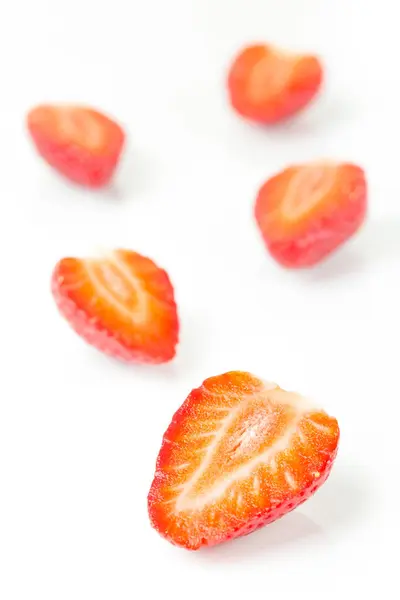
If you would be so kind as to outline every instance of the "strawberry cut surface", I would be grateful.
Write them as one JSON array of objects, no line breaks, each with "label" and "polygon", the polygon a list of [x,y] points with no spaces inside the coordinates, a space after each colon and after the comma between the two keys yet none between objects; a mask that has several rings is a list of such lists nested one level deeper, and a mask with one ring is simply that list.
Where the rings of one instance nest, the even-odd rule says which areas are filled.
[{"label": "strawberry cut surface", "polygon": [[255,217],[266,246],[273,258],[282,265],[289,268],[311,267],[325,258],[356,233],[365,219],[367,208],[367,184],[364,171],[356,165],[345,163],[316,162],[289,167],[266,181],[259,191],[255,205]]},{"label": "strawberry cut surface", "polygon": [[173,288],[166,272],[160,268],[150,259],[128,250],[116,250],[101,258],[96,259],[64,258],[57,264],[52,277],[52,291],[58,307],[61,313],[80,336],[101,351],[118,359],[129,362],[160,363],[169,361],[175,356],[178,339],[179,323]]},{"label": "strawberry cut surface", "polygon": [[62,175],[77,184],[93,188],[99,188],[108,184],[112,177],[119,161],[123,147],[125,136],[121,127],[102,113],[88,107],[64,105],[41,105],[32,109],[27,116],[27,127],[38,152],[45,161]]},{"label": "strawberry cut surface", "polygon": [[241,116],[259,123],[271,125],[287,119],[306,107],[319,92],[323,77],[323,70],[320,62],[316,56],[290,54],[268,45],[259,44],[247,47],[240,52],[233,62],[228,75],[228,89],[231,105]]},{"label": "strawberry cut surface", "polygon": [[337,421],[298,394],[289,392],[245,372],[231,372],[207,379],[198,389],[193,390],[175,415],[163,438],[162,446],[158,456],[155,475],[148,497],[149,516],[152,526],[171,543],[192,550],[215,545],[249,533],[285,515],[310,497],[324,482],[329,474],[337,452],[339,433]]}]

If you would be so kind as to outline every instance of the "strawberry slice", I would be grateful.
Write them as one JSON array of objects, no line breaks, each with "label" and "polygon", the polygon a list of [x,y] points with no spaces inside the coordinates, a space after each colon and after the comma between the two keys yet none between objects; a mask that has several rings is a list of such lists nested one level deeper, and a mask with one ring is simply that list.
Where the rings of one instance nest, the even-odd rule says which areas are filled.
[{"label": "strawberry slice", "polygon": [[281,517],[309,498],[327,479],[337,452],[339,433],[337,421],[299,395],[282,390],[275,384],[267,383],[248,373],[242,372],[231,372],[205,380],[200,388],[193,390],[176,414],[164,436],[157,463],[155,476],[148,497],[149,514],[152,525],[161,535],[174,544],[192,550],[214,545],[249,533]]},{"label": "strawberry slice", "polygon": [[255,217],[266,245],[273,257],[282,265],[291,268],[309,267],[318,263],[342,244],[357,231],[365,219],[367,206],[367,185],[364,172],[360,167],[351,164],[327,163],[312,163],[293,166],[279,173],[267,181],[260,189],[255,206]]},{"label": "strawberry slice", "polygon": [[289,54],[268,45],[251,45],[241,51],[232,64],[228,76],[228,89],[232,106],[241,116],[254,121],[266,124],[273,124],[292,116],[308,105],[317,94],[321,86],[323,74],[323,69],[317,57],[309,55],[303,55]]},{"label": "strawberry slice", "polygon": [[39,153],[46,162],[64,176],[77,184],[94,188],[103,187],[109,182],[115,170],[122,151],[125,135],[120,126],[106,116],[91,108],[80,106],[58,105],[41,105],[32,109],[27,116],[27,126],[33,141]]},{"label": "strawberry slice", "polygon": [[52,291],[60,312],[79,335],[96,348],[114,357],[128,362],[161,363],[169,361],[175,356],[179,326],[173,288],[166,272],[158,267],[153,261],[134,252],[126,250],[115,250],[104,258],[94,259],[64,258],[58,263],[52,276]]}]

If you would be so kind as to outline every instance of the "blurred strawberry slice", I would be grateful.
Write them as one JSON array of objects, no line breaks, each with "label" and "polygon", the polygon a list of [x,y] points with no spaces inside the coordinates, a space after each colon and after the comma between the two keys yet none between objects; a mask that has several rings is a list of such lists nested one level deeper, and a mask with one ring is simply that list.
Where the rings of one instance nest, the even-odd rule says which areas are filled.
[{"label": "blurred strawberry slice", "polygon": [[130,362],[158,363],[167,362],[175,356],[178,339],[179,324],[173,289],[167,274],[150,259],[128,250],[116,250],[103,258],[95,259],[65,258],[58,263],[54,271],[52,281],[52,290],[59,310],[76,332],[88,342],[100,350],[116,358]]},{"label": "blurred strawberry slice", "polygon": [[103,187],[108,183],[113,175],[119,160],[123,148],[125,136],[121,127],[105,115],[93,109],[81,106],[59,105],[41,105],[32,109],[27,116],[27,127],[38,152],[46,162],[65,177],[78,184],[94,188]]},{"label": "blurred strawberry slice", "polygon": [[308,267],[316,264],[326,257],[347,240],[359,229],[365,219],[367,206],[367,186],[364,171],[354,164],[321,162],[293,166],[286,169],[266,181],[259,191],[255,206],[255,217],[266,245],[273,257],[284,266],[292,268]]},{"label": "blurred strawberry slice", "polygon": [[322,66],[317,57],[311,55],[291,54],[268,45],[257,44],[247,47],[241,51],[235,59],[230,69],[228,77],[228,87],[231,104],[240,115],[248,119],[265,124],[274,124],[292,116],[307,106],[319,92],[323,76]]}]

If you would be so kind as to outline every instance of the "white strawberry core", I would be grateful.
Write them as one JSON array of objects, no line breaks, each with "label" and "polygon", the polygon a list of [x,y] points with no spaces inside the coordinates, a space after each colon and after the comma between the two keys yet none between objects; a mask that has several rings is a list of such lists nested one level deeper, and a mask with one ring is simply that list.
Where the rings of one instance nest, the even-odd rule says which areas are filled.
[{"label": "white strawberry core", "polygon": [[[199,466],[189,479],[182,485],[176,488],[179,492],[175,499],[175,507],[177,511],[194,510],[200,510],[206,505],[223,496],[234,483],[249,477],[259,465],[266,464],[273,472],[277,467],[275,459],[279,453],[285,450],[290,446],[293,436],[298,435],[300,422],[307,415],[320,411],[309,400],[298,394],[282,390],[274,384],[267,383],[261,391],[243,396],[238,404],[221,417],[217,430],[211,434],[198,434],[194,437],[203,437],[209,435],[213,438],[204,453],[204,457]],[[212,463],[219,445],[241,412],[250,407],[252,403],[257,403],[257,410],[251,414],[252,418],[229,439],[229,444],[232,438],[233,459],[239,452],[241,461],[237,469],[224,474],[202,493],[192,493],[194,487]],[[255,452],[268,435],[268,422],[276,412],[289,409],[292,414],[287,426],[273,443],[259,454]],[[289,487],[294,490],[298,487],[294,474],[287,471],[283,474]],[[260,480],[255,472],[253,479],[253,490],[256,495],[260,489]],[[323,425],[315,423],[316,427],[324,428],[325,432],[330,429]],[[186,467],[181,464],[177,469]]]},{"label": "white strawberry core", "polygon": [[59,131],[64,138],[73,142],[84,146],[95,151],[103,145],[104,132],[94,115],[87,110],[71,106],[66,105],[57,107],[57,124]]},{"label": "white strawberry core", "polygon": [[337,165],[319,163],[300,167],[297,172],[289,182],[286,193],[282,202],[281,209],[287,219],[296,220],[304,214],[309,211],[322,201],[328,195],[335,183],[337,175]]},{"label": "white strawberry core", "polygon": [[252,68],[250,78],[248,90],[252,102],[263,104],[267,100],[276,96],[284,89],[290,79],[299,59],[296,55],[285,53],[275,49],[270,50],[267,55],[259,60]]},{"label": "white strawberry core", "polygon": [[[113,251],[104,258],[99,260],[87,259],[84,263],[89,279],[96,290],[99,296],[103,298],[119,312],[136,324],[145,322],[147,318],[147,298],[140,279],[134,276],[132,269],[128,267],[118,254],[118,251]],[[96,272],[96,268],[100,270],[103,278],[106,284],[99,278]],[[134,310],[129,310],[127,303],[131,304],[134,300]]]}]

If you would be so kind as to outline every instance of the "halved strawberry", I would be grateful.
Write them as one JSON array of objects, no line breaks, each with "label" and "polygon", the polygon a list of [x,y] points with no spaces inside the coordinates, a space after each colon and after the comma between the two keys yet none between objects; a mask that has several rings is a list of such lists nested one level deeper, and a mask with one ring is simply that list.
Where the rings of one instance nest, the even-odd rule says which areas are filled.
[{"label": "halved strawberry", "polygon": [[339,433],[337,421],[299,395],[282,390],[275,384],[267,383],[248,373],[242,372],[231,372],[205,380],[200,388],[193,390],[176,414],[164,436],[157,463],[155,476],[148,497],[149,514],[152,525],[161,535],[174,544],[194,550],[204,546],[211,546],[249,533],[281,517],[309,498],[322,484],[328,476],[337,452]]},{"label": "halved strawberry", "polygon": [[255,217],[266,245],[273,257],[284,266],[292,268],[309,267],[321,261],[349,238],[359,229],[366,215],[367,203],[367,184],[363,170],[355,165],[343,163],[311,163],[289,167],[271,178],[260,189],[255,206]]},{"label": "halved strawberry", "polygon": [[321,86],[323,75],[323,70],[320,62],[315,56],[291,54],[282,51],[268,45],[257,44],[247,47],[239,53],[232,64],[228,77],[228,88],[232,106],[243,117],[265,124],[273,124],[293,115],[308,105],[318,92]]},{"label": "halved strawberry", "polygon": [[116,358],[130,362],[159,363],[167,362],[175,356],[179,326],[173,288],[166,272],[158,267],[153,261],[134,252],[126,250],[117,250],[102,258],[95,259],[64,258],[57,265],[52,276],[52,291],[60,312],[79,335],[98,349]]},{"label": "halved strawberry", "polygon": [[103,114],[93,109],[82,106],[58,105],[43,105],[33,108],[27,115],[27,126],[38,152],[46,162],[63,175],[75,183],[94,188],[105,186],[110,180],[115,170],[123,148],[125,136],[123,131],[119,125]]}]

